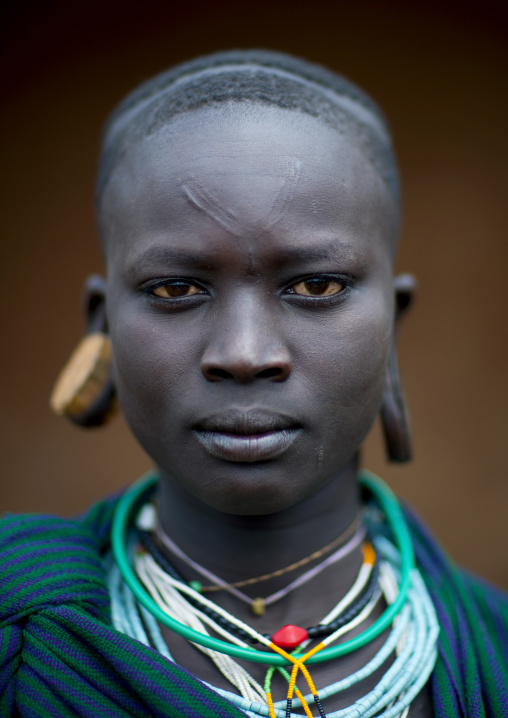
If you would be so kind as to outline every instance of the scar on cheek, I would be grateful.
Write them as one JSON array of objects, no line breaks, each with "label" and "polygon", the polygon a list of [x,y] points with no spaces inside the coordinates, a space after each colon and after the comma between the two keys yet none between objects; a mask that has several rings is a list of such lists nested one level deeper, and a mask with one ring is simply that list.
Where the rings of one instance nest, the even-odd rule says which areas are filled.
[{"label": "scar on cheek", "polygon": [[[245,220],[242,216],[242,206],[248,205],[251,210],[255,205],[255,198],[246,193],[245,202],[238,203],[238,207],[227,207],[207,180],[191,176],[187,176],[179,182],[182,191],[187,200],[199,210],[203,212],[227,231],[236,236],[241,236],[246,230]],[[287,169],[283,174],[270,178],[275,185],[272,192],[272,202],[262,203],[263,207],[269,206],[267,213],[263,208],[263,216],[253,217],[248,228],[257,232],[267,231],[283,217],[291,206],[295,189],[301,173],[301,162],[295,158],[290,158],[287,163]],[[249,175],[247,171],[238,181],[249,181]],[[259,210],[257,214],[262,215]]]}]

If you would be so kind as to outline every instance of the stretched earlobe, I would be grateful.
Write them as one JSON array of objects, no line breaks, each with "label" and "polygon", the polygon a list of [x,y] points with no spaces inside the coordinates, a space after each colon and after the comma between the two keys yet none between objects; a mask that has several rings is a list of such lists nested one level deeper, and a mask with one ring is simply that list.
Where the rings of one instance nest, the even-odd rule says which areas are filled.
[{"label": "stretched earlobe", "polygon": [[406,273],[397,275],[394,279],[395,307],[395,315],[396,325],[401,317],[413,303],[417,288],[417,283],[415,278],[412,274]]},{"label": "stretched earlobe", "polygon": [[85,282],[84,305],[87,328],[87,334],[80,342],[61,372],[53,389],[50,400],[50,406],[56,414],[66,416],[75,424],[88,428],[106,424],[115,413],[117,408],[116,395],[112,373],[112,351],[111,342],[107,333],[107,325],[105,307],[105,280],[97,275],[93,275]]},{"label": "stretched earlobe", "polygon": [[[388,459],[393,462],[400,463],[410,461],[412,457],[412,449],[409,417],[404,397],[398,366],[397,354],[394,340],[387,366],[385,387],[380,414]],[[414,298],[417,283],[411,274],[402,274],[395,277],[394,284],[396,306],[395,310],[396,326],[401,317],[410,306]]]},{"label": "stretched earlobe", "polygon": [[399,375],[397,357],[395,346],[393,346],[387,366],[385,387],[380,414],[388,459],[393,462],[400,463],[410,461],[412,457],[412,451],[409,419]]}]

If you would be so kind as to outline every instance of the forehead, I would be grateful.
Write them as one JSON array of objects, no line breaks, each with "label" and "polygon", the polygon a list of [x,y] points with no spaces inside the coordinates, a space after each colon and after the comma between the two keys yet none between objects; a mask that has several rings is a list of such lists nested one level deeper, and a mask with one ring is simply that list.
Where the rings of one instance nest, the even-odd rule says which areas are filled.
[{"label": "forehead", "polygon": [[129,237],[162,229],[184,230],[197,219],[203,220],[204,215],[233,235],[262,233],[277,226],[284,230],[285,224],[299,222],[316,231],[338,222],[345,232],[370,234],[392,244],[396,230],[396,207],[391,194],[352,127],[333,128],[306,114],[277,108],[243,105],[200,110],[178,116],[151,136],[138,139],[126,146],[103,194],[100,220],[102,233],[108,249],[111,242],[129,244]]}]

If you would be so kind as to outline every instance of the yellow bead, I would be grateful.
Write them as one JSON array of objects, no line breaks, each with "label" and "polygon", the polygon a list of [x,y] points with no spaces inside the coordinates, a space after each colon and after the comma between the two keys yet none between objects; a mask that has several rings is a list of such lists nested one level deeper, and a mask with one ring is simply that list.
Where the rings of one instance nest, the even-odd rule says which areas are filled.
[{"label": "yellow bead", "polygon": [[266,610],[265,605],[264,599],[260,597],[253,599],[251,605],[251,609],[254,614],[258,616],[264,615]]}]

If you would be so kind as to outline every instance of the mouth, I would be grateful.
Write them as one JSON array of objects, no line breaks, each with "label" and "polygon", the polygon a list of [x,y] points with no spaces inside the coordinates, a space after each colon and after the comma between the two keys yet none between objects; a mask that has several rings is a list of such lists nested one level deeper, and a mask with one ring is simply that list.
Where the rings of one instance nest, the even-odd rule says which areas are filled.
[{"label": "mouth", "polygon": [[303,428],[291,418],[285,415],[254,409],[249,411],[229,410],[225,412],[207,417],[193,427],[196,437],[205,450],[214,457],[232,462],[245,462],[250,463],[269,460],[278,457],[287,450],[301,432]]}]

